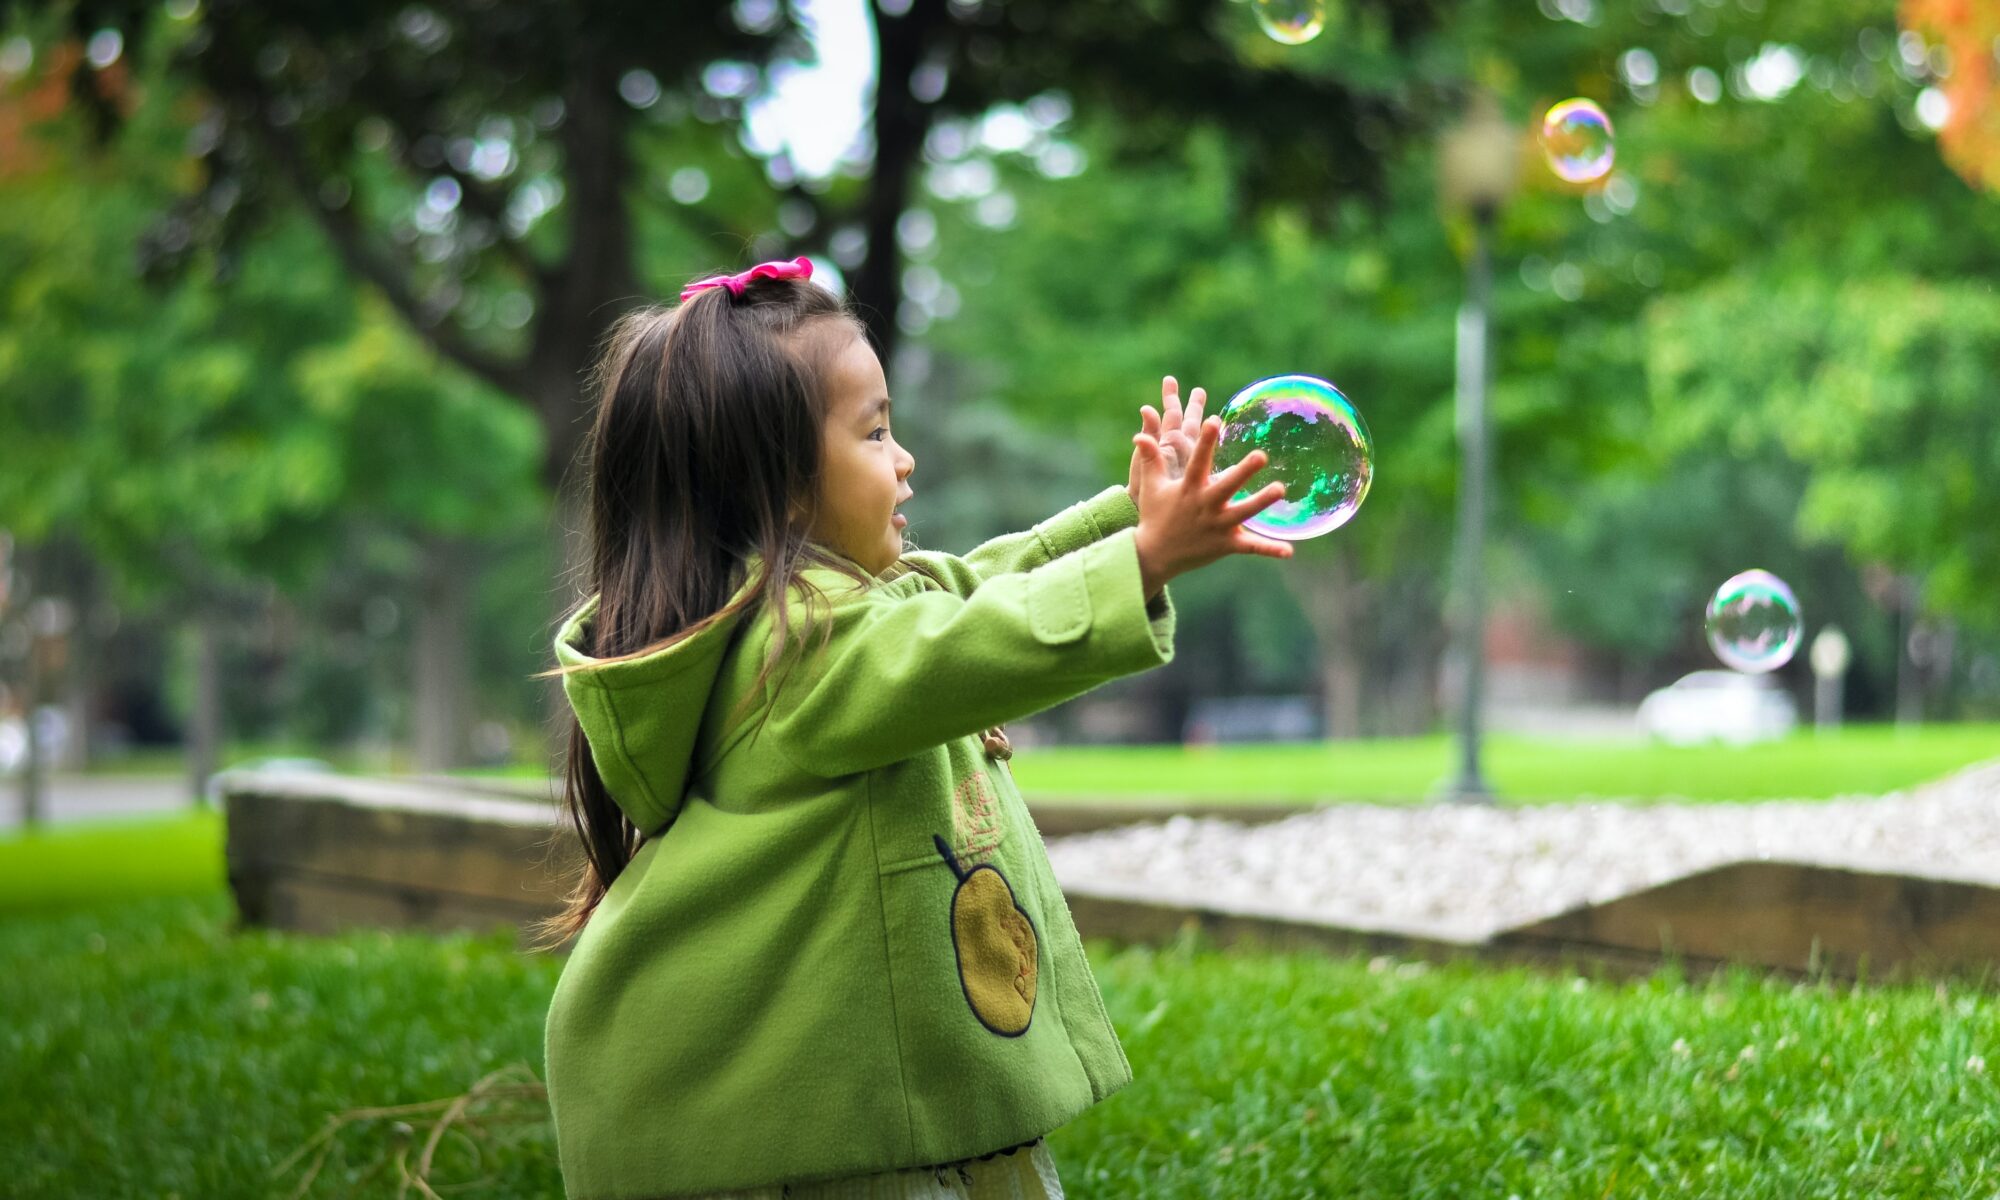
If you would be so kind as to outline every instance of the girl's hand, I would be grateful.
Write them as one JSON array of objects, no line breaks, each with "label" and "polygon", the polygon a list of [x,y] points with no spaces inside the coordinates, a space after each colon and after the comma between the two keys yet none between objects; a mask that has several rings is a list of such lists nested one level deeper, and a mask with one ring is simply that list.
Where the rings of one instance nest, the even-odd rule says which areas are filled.
[{"label": "girl's hand", "polygon": [[1185,471],[1177,478],[1168,479],[1162,443],[1143,432],[1134,436],[1135,451],[1133,465],[1140,492],[1141,516],[1136,536],[1144,593],[1149,602],[1169,579],[1233,554],[1246,553],[1288,560],[1294,553],[1291,543],[1265,537],[1242,528],[1243,521],[1283,499],[1285,484],[1275,481],[1238,504],[1230,501],[1269,460],[1264,451],[1254,451],[1230,467],[1211,476],[1214,454],[1222,432],[1222,419],[1213,417],[1200,424]]},{"label": "girl's hand", "polygon": [[[1193,432],[1201,427],[1205,390],[1199,387],[1194,389],[1184,413],[1180,402],[1177,381],[1170,374],[1162,380],[1162,413],[1148,404],[1141,409],[1142,433],[1154,439],[1161,447],[1168,480],[1181,479],[1194,450],[1195,438]],[[1136,455],[1133,470],[1128,480],[1128,492],[1137,506],[1140,499]]]}]

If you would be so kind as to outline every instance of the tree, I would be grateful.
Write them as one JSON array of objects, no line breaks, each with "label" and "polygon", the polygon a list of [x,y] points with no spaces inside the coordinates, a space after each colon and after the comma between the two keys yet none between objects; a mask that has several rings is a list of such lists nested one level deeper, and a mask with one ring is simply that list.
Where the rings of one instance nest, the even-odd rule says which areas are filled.
[{"label": "tree", "polygon": [[[1650,396],[1671,394],[1651,369],[1662,330],[1647,313],[1745,271],[1791,270],[1802,279],[1898,269],[1969,281],[1996,267],[1996,211],[1941,169],[1914,106],[1931,68],[1914,64],[1881,6],[1843,3],[1806,8],[1584,7],[1589,23],[1541,15],[1528,6],[1466,5],[1452,27],[1395,69],[1479,79],[1498,90],[1524,131],[1551,102],[1576,93],[1600,98],[1617,118],[1619,170],[1587,189],[1557,181],[1524,137],[1524,189],[1504,214],[1496,324],[1498,432],[1503,536],[1565,630],[1591,644],[1623,648],[1638,666],[1700,646],[1697,615],[1728,556],[1777,563],[1817,583],[1815,613],[1861,605],[1861,582],[1837,546],[1796,547],[1795,511],[1810,470],[1774,444],[1729,455],[1664,440]],[[1038,428],[1072,434],[1118,467],[1130,411],[1164,369],[1219,393],[1280,370],[1315,370],[1349,389],[1374,428],[1382,458],[1375,491],[1355,522],[1284,568],[1329,657],[1328,697],[1382,694],[1384,680],[1418,662],[1433,622],[1453,483],[1449,359],[1459,266],[1447,249],[1462,232],[1436,214],[1425,147],[1413,141],[1383,161],[1388,203],[1372,209],[1309,200],[1257,206],[1242,197],[1237,147],[1193,133],[1150,164],[1121,160],[1120,115],[1095,112],[1067,133],[1090,166],[1073,178],[1043,179],[1048,150],[976,154],[977,134],[940,139],[961,152],[939,165],[948,198],[986,170],[988,194],[937,206],[940,243],[918,267],[936,344],[986,368],[979,384]],[[1745,388],[1732,403],[1760,413],[1766,397]],[[1720,325],[1708,353],[1734,352]],[[1966,514],[1943,515],[1922,542]]]},{"label": "tree", "polygon": [[[737,126],[772,61],[805,55],[793,12],[767,0],[720,6],[393,4],[302,8],[219,0],[174,20],[149,1],[71,6],[67,18],[79,41],[110,30],[130,42],[158,37],[211,104],[198,133],[205,187],[165,221],[178,234],[226,239],[251,224],[249,216],[218,222],[199,215],[225,195],[249,214],[295,204],[312,215],[353,275],[368,282],[443,356],[535,411],[545,434],[544,483],[560,490],[581,436],[578,378],[609,322],[643,295],[662,295],[691,271],[748,243],[773,250],[778,200],[796,201],[807,247],[850,227],[866,241],[852,289],[886,358],[894,343],[901,293],[897,229],[933,119],[1059,88],[1139,114],[1133,129],[1153,138],[1193,120],[1216,123],[1256,150],[1248,180],[1263,190],[1365,190],[1376,180],[1375,159],[1408,122],[1401,96],[1366,78],[1292,70],[1295,60],[1238,53],[1248,15],[1220,0],[1174,0],[1158,4],[900,0],[876,13],[878,66],[864,183],[857,188],[801,180],[780,152],[757,169],[745,161]],[[1429,5],[1372,0],[1355,12],[1356,29],[1387,50],[1408,44],[1436,17]],[[705,206],[675,206],[655,179],[682,161],[725,170]],[[477,317],[498,307],[517,317],[490,325]],[[1316,119],[1299,125],[1279,114],[1310,111]],[[1195,89],[1163,61],[1200,76]]]},{"label": "tree", "polygon": [[[387,314],[366,307],[302,222],[277,220],[242,240],[226,287],[195,266],[149,285],[136,276],[134,250],[153,216],[181,187],[183,127],[171,104],[139,108],[120,133],[115,160],[80,152],[71,112],[55,108],[33,128],[36,160],[9,175],[0,191],[0,387],[7,435],[0,449],[0,518],[27,542],[72,538],[89,548],[121,601],[193,622],[200,633],[193,775],[205,778],[220,743],[219,686],[211,675],[225,626],[271,584],[299,595],[334,568],[352,527],[359,521],[434,544],[472,541],[523,523],[536,508],[532,470],[539,451],[538,431],[463,377],[442,377]],[[452,665],[429,671],[419,652],[418,686],[436,692]],[[433,655],[450,655],[449,635],[424,644]],[[62,82],[64,65],[56,63],[45,80]]]},{"label": "tree", "polygon": [[1925,578],[1929,604],[2000,632],[1992,597],[2000,587],[2000,414],[1992,405],[1991,368],[2000,354],[2000,303],[1985,285],[1935,283],[1892,276],[1852,279],[1831,288],[1822,279],[1730,279],[1658,307],[1652,318],[1651,379],[1669,448],[1698,446],[1730,456],[1774,447],[1808,473],[1797,518],[1804,536],[1840,542],[1862,561],[1880,562]]},{"label": "tree", "polygon": [[[1946,103],[1939,138],[1945,160],[1971,185],[2000,192],[2000,90],[1996,90],[1995,46],[2000,44],[2000,9],[1970,0],[1902,0],[1900,24],[1911,33],[1934,40],[1944,56],[1940,95]],[[1924,56],[1928,67],[1932,50],[1924,47]]]}]

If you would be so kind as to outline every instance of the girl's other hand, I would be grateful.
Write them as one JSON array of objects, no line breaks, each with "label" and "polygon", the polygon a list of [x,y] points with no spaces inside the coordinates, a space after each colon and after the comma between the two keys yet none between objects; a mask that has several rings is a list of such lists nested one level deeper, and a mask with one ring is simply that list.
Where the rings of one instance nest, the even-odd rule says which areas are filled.
[{"label": "girl's other hand", "polygon": [[1247,553],[1288,560],[1294,553],[1291,543],[1266,537],[1241,528],[1243,521],[1284,498],[1285,485],[1275,481],[1237,504],[1230,501],[1269,460],[1264,451],[1254,451],[1229,468],[1211,475],[1214,455],[1222,433],[1222,419],[1211,417],[1200,424],[1183,474],[1169,478],[1162,442],[1144,432],[1135,435],[1133,465],[1141,515],[1136,535],[1145,597],[1150,601],[1168,580],[1232,554]]},{"label": "girl's other hand", "polygon": [[[1158,442],[1162,450],[1168,480],[1182,479],[1193,452],[1195,441],[1194,432],[1202,425],[1202,408],[1206,398],[1205,390],[1197,386],[1192,392],[1184,412],[1179,396],[1178,382],[1169,374],[1162,379],[1162,411],[1146,405],[1141,408],[1142,433]],[[1128,491],[1137,505],[1140,498],[1136,468],[1128,480]]]}]

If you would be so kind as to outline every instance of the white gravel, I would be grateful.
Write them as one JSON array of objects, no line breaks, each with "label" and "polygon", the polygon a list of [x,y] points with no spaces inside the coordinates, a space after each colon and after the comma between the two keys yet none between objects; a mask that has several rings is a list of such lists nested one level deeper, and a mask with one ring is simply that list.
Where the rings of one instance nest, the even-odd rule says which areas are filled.
[{"label": "white gravel", "polygon": [[1632,892],[1722,863],[1758,858],[1840,865],[2000,884],[2000,760],[1919,787],[1875,797],[1723,804],[1599,802],[1526,808],[1331,806],[1261,825],[1179,815],[1168,821],[1049,839],[1048,852],[1064,891],[1141,899],[1454,940],[1478,941],[1520,924]]}]

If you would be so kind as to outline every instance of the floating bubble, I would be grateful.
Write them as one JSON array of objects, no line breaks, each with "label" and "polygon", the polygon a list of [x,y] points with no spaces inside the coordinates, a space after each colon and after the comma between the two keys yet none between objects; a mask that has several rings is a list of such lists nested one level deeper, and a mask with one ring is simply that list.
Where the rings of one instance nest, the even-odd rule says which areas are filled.
[{"label": "floating bubble", "polygon": [[1725,580],[1708,605],[1706,621],[1707,640],[1722,663],[1744,673],[1763,673],[1779,668],[1791,659],[1802,637],[1802,622],[1798,603],[1791,589],[1779,578],[1765,570],[1748,570]]},{"label": "floating bubble", "polygon": [[1272,39],[1287,45],[1300,45],[1315,39],[1324,29],[1325,0],[1253,0],[1253,7],[1258,23]]},{"label": "floating bubble", "polygon": [[1613,132],[1610,119],[1596,103],[1586,99],[1570,99],[1553,106],[1544,117],[1541,139],[1545,156],[1552,170],[1563,180],[1573,183],[1587,183],[1602,178],[1611,170],[1614,159]]},{"label": "floating bubble", "polygon": [[1286,497],[1243,522],[1247,529],[1274,538],[1297,541],[1328,533],[1349,521],[1363,502],[1372,481],[1374,447],[1365,423],[1351,401],[1333,384],[1309,375],[1285,375],[1255,382],[1237,393],[1222,409],[1223,432],[1215,454],[1215,470],[1221,470],[1261,448],[1270,461],[1252,477],[1249,488],[1235,496],[1238,501],[1275,481],[1286,484]]}]

